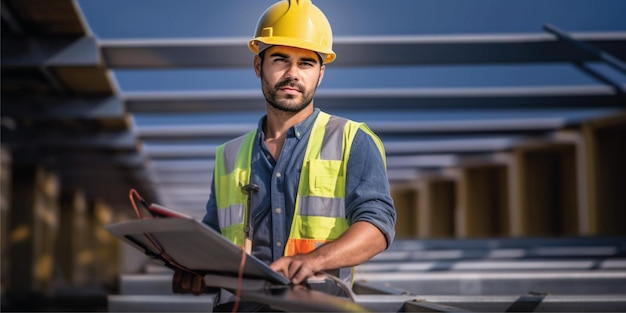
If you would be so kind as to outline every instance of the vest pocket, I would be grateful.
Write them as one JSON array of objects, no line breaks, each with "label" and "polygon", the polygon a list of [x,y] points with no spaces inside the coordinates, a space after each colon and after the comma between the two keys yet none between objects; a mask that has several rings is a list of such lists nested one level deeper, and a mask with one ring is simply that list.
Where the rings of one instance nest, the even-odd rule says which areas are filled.
[{"label": "vest pocket", "polygon": [[338,186],[339,181],[342,181],[340,168],[341,169],[342,162],[338,160],[310,160],[309,165],[309,186],[311,194],[312,195],[328,197],[337,197],[336,191],[338,188],[344,186]]}]

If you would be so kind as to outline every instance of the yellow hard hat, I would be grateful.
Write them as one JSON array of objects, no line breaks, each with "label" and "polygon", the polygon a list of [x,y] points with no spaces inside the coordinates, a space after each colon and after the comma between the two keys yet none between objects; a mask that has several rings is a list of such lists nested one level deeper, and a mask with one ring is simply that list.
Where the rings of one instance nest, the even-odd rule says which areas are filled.
[{"label": "yellow hard hat", "polygon": [[320,53],[323,57],[324,63],[330,63],[336,58],[336,54],[332,51],[332,30],[329,22],[321,10],[312,4],[311,0],[283,0],[269,7],[263,14],[258,21],[254,38],[248,42],[249,49],[255,54],[259,54],[259,42],[268,45],[279,45],[295,47],[314,51]]}]

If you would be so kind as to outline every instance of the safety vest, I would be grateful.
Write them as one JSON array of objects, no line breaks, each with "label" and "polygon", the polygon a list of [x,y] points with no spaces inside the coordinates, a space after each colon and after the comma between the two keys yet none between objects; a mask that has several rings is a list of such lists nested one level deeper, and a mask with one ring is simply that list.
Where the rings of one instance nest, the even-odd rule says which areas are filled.
[{"label": "safety vest", "polygon": [[[349,227],[345,212],[346,169],[353,139],[359,129],[369,133],[375,141],[382,156],[385,161],[383,145],[375,134],[364,124],[320,112],[315,120],[306,149],[295,204],[295,210],[290,233],[284,252],[285,256],[307,253],[314,250],[318,246],[337,238]],[[247,207],[247,196],[241,188],[250,182],[252,147],[257,134],[255,129],[216,148],[216,158],[214,176],[217,208],[221,233],[235,244],[243,247],[245,239],[244,229],[249,211]],[[339,276],[345,279],[346,275],[343,269]]]}]

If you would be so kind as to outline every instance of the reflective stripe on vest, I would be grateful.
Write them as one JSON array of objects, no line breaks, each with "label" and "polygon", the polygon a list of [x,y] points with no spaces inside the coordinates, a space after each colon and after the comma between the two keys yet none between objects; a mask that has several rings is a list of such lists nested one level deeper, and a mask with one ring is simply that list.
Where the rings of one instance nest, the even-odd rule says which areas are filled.
[{"label": "reflective stripe on vest", "polygon": [[243,247],[245,239],[244,228],[244,224],[246,220],[246,205],[247,195],[243,193],[241,187],[249,183],[250,179],[250,169],[252,146],[257,131],[252,131],[247,134],[232,140],[223,145],[217,147],[216,152],[216,160],[214,174],[214,178],[217,208],[220,230],[223,235],[237,245]]},{"label": "reflective stripe on vest", "polygon": [[320,245],[339,237],[349,227],[345,214],[345,172],[351,144],[344,145],[344,138],[347,143],[351,143],[354,135],[347,138],[343,137],[352,133],[344,130],[347,125],[359,127],[356,123],[348,123],[348,120],[336,117],[320,112],[313,126],[306,150],[298,187],[294,216],[288,241],[285,248],[285,255],[293,255],[310,252]]}]

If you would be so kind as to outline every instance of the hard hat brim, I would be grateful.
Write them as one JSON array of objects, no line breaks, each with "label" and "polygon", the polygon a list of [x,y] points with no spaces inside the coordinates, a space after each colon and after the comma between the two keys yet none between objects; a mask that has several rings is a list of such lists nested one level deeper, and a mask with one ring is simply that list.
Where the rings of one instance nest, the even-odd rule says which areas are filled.
[{"label": "hard hat brim", "polygon": [[259,42],[269,46],[277,45],[294,47],[313,51],[320,54],[324,56],[324,64],[333,62],[336,58],[336,55],[333,50],[321,51],[318,50],[319,45],[303,40],[296,39],[292,38],[280,37],[257,37],[248,41],[248,46],[251,51],[255,54],[259,54]]}]

